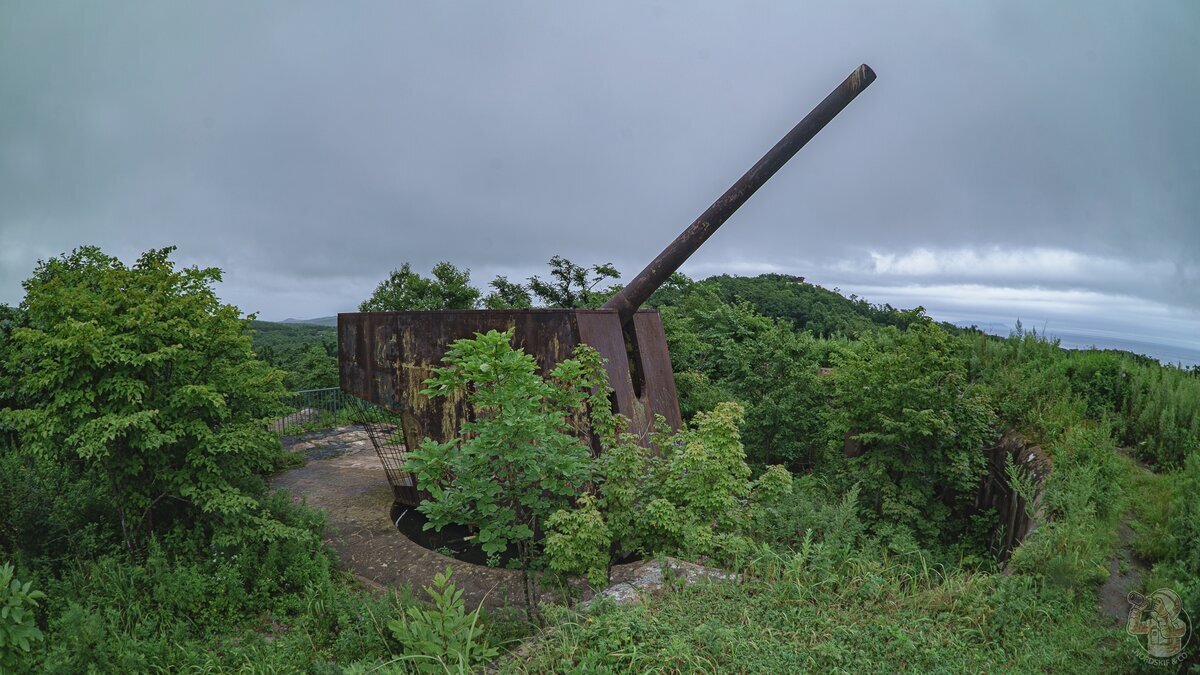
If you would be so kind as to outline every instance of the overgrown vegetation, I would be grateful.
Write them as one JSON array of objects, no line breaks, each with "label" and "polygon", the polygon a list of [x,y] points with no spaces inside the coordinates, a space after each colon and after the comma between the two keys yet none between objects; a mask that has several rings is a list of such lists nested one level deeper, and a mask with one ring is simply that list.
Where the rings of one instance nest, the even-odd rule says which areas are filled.
[{"label": "overgrown vegetation", "polygon": [[[626,421],[611,414],[599,356],[585,347],[543,379],[534,360],[498,331],[457,343],[427,385],[426,395],[464,398],[477,417],[448,443],[427,442],[409,457],[431,499],[421,507],[432,526],[465,523],[498,565],[506,552],[535,578],[606,584],[616,561],[670,555],[727,568],[740,578],[670,588],[636,607],[541,608],[550,630],[500,662],[509,636],[532,634],[532,624],[499,624],[466,604],[447,571],[418,599],[401,592],[374,597],[341,576],[321,540],[322,514],[265,489],[264,476],[279,464],[280,445],[268,428],[285,388],[331,383],[332,331],[255,325],[215,297],[216,269],[176,269],[166,248],[126,265],[91,247],[39,264],[17,308],[0,308],[0,603],[0,669],[31,672],[262,671],[464,671],[492,665],[508,671],[860,671],[889,667],[925,671],[1108,671],[1141,668],[1136,640],[1094,609],[1124,519],[1136,532],[1131,546],[1153,566],[1136,590],[1172,589],[1193,618],[1200,611],[1200,377],[1120,352],[1069,351],[1020,326],[1006,340],[935,324],[921,312],[876,306],[778,275],[693,281],[677,274],[652,300],[661,307],[687,427],[657,432],[648,447],[624,432]],[[550,277],[520,284],[497,278],[488,297],[470,286],[468,272],[443,262],[428,279],[403,266],[363,305],[375,309],[597,305],[616,270],[554,258]],[[1035,507],[1039,525],[1009,559],[991,546],[1002,523],[976,499],[988,467],[981,450],[1010,428],[1039,445],[1054,465]],[[1013,473],[1025,494],[1037,489]]]},{"label": "overgrown vegetation", "polygon": [[[93,247],[87,247],[38,264],[20,307],[4,309],[0,331],[0,575],[4,580],[0,625],[0,669],[5,672],[302,671],[340,671],[342,666],[375,667],[407,653],[445,658],[416,643],[398,640],[387,624],[416,602],[401,593],[375,598],[341,577],[321,540],[323,516],[280,493],[267,495],[264,476],[276,466],[283,450],[267,423],[279,410],[283,374],[254,357],[245,317],[217,299],[212,285],[221,278],[217,269],[175,268],[168,249],[147,252],[131,267]],[[452,592],[446,610],[463,609]]]},{"label": "overgrown vegetation", "polygon": [[259,359],[273,367],[284,372],[284,385],[290,392],[338,387],[337,353],[337,335],[335,327],[321,325],[251,321],[250,328],[254,350]]}]

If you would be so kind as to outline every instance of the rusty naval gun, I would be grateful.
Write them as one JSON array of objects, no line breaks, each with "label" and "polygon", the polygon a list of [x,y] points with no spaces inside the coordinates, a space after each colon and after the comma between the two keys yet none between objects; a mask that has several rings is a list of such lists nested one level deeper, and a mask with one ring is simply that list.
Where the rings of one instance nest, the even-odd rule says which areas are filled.
[{"label": "rusty naval gun", "polygon": [[421,498],[412,475],[403,468],[403,447],[416,447],[426,437],[442,442],[454,436],[470,413],[464,401],[447,397],[429,398],[419,393],[453,341],[491,330],[514,330],[513,344],[535,357],[544,375],[582,343],[594,347],[605,360],[615,411],[630,419],[630,431],[646,437],[658,414],[676,429],[682,422],[663,325],[658,310],[642,308],[642,304],[754,193],[875,79],[875,73],[865,64],[857,68],[601,309],[458,310],[351,313],[338,314],[339,386],[345,392],[397,414],[401,434],[404,444],[375,444],[398,504],[418,505]]}]

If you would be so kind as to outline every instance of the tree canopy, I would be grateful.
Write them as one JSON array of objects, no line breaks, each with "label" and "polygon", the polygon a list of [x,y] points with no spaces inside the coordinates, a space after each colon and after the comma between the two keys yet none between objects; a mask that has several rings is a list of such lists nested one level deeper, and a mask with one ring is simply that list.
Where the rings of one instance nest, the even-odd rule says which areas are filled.
[{"label": "tree canopy", "polygon": [[237,308],[220,302],[212,286],[222,278],[218,268],[175,268],[169,248],[147,251],[131,267],[91,245],[40,263],[24,287],[27,293],[2,366],[12,387],[10,404],[0,413],[0,423],[18,433],[22,453],[85,473],[108,487],[117,509],[124,543],[132,553],[147,534],[169,530],[175,523],[199,524],[218,537],[251,531],[268,538],[284,535],[281,524],[261,514],[262,474],[269,470],[280,450],[277,438],[267,429],[266,418],[279,410],[283,374],[256,359],[244,319]]},{"label": "tree canopy", "polygon": [[461,309],[470,309],[476,306],[480,298],[480,291],[471,285],[469,269],[460,269],[451,263],[444,261],[436,264],[432,270],[432,278],[426,278],[412,271],[410,264],[406,262],[398,269],[392,271],[388,278],[381,282],[370,297],[359,305],[361,312]]}]

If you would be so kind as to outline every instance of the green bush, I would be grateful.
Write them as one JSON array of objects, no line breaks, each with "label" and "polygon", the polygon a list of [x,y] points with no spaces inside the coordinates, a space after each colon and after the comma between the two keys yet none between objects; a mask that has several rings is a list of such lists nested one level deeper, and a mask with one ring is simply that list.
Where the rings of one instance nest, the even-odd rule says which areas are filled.
[{"label": "green bush", "polygon": [[1090,350],[1068,354],[1060,361],[1060,367],[1073,393],[1086,401],[1086,414],[1093,419],[1100,419],[1119,411],[1129,395],[1130,382],[1129,371],[1124,359],[1115,353]]},{"label": "green bush", "polygon": [[49,572],[64,560],[87,559],[120,551],[120,536],[113,524],[120,520],[106,485],[72,471],[71,467],[16,451],[0,451],[0,551],[4,551],[23,568]]},{"label": "green bush", "polygon": [[98,481],[108,491],[126,547],[132,555],[150,534],[179,527],[203,527],[228,543],[246,535],[270,539],[295,534],[263,515],[258,499],[265,487],[259,476],[271,468],[280,447],[265,422],[279,407],[282,374],[257,360],[238,309],[220,302],[212,286],[222,277],[216,268],[175,270],[169,248],[147,252],[130,267],[90,246],[64,256],[40,263],[25,286],[24,324],[13,330],[4,369],[14,381],[13,406],[0,411],[0,423],[18,431],[22,451],[63,467],[77,467],[78,477]]},{"label": "green bush", "polygon": [[970,528],[969,514],[986,467],[982,447],[994,437],[994,416],[982,393],[968,382],[956,341],[936,325],[925,322],[912,324],[904,333],[888,327],[876,337],[867,337],[835,356],[836,373],[832,376],[836,438],[848,433],[862,443],[862,456],[843,460],[843,482],[871,486],[859,497],[870,529],[901,552],[915,546],[934,550],[961,540]]},{"label": "green bush", "polygon": [[[653,437],[651,447],[643,446],[630,434],[601,435],[602,450],[597,461],[595,498],[583,496],[575,509],[565,509],[552,516],[546,542],[550,568],[564,573],[585,575],[594,587],[604,583],[614,554],[673,555],[694,559],[713,558],[729,562],[746,553],[752,545],[748,536],[770,518],[771,511],[792,495],[792,475],[780,466],[770,468],[757,480],[752,480],[739,434],[743,411],[737,403],[721,403],[711,412],[697,415],[694,426],[673,434],[662,430]],[[602,412],[594,423],[599,428],[619,431],[624,421],[618,418],[614,428]]]},{"label": "green bush", "polygon": [[760,316],[747,304],[728,305],[711,294],[691,293],[677,306],[665,309],[663,316],[684,419],[689,419],[723,401],[738,401],[746,411],[743,432],[749,460],[757,465],[782,464],[792,469],[811,468],[819,463],[827,440],[826,418],[827,398],[818,383],[818,370],[827,347],[806,333],[796,333],[789,323]]},{"label": "green bush", "polygon": [[418,486],[431,494],[418,508],[429,517],[425,528],[439,529],[454,522],[477,529],[476,540],[487,554],[503,554],[513,545],[527,569],[535,557],[534,539],[550,515],[571,501],[584,483],[591,478],[591,454],[582,420],[584,405],[604,383],[601,359],[593,349],[580,345],[573,358],[559,362],[544,381],[533,357],[511,346],[512,330],[502,333],[495,331],[454,342],[444,358],[445,366],[436,368],[423,393],[428,396],[466,396],[476,417],[462,424],[458,436],[445,442],[427,441],[407,454],[407,466],[417,477]]},{"label": "green bush", "polygon": [[0,671],[13,672],[26,669],[30,654],[36,644],[43,640],[44,636],[36,624],[35,610],[38,606],[38,601],[46,597],[42,591],[32,589],[32,582],[27,581],[23,584],[15,576],[15,569],[11,563],[0,564]]},{"label": "green bush", "polygon": [[400,618],[390,621],[388,625],[394,637],[404,647],[400,661],[421,673],[472,672],[496,657],[499,651],[489,644],[480,630],[479,609],[467,614],[462,597],[463,591],[455,587],[451,579],[451,568],[434,575],[433,584],[425,589],[432,602],[431,607],[409,606]]}]

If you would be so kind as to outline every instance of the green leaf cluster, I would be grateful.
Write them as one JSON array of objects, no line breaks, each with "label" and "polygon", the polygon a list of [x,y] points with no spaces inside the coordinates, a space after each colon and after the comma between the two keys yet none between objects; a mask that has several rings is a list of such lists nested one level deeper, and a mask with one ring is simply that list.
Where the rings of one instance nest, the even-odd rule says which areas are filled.
[{"label": "green leaf cluster", "polygon": [[22,584],[15,576],[14,566],[9,563],[0,564],[0,672],[15,672],[24,669],[23,665],[34,645],[45,638],[37,626],[34,611],[38,606],[38,601],[46,597],[43,591],[32,589],[32,582],[27,581]]},{"label": "green leaf cluster", "polygon": [[436,264],[432,270],[432,278],[426,278],[413,271],[410,264],[406,262],[398,269],[392,271],[387,279],[381,282],[369,298],[360,304],[360,311],[368,312],[460,309],[474,308],[480,297],[480,292],[470,284],[470,273],[468,269],[460,269],[445,260]]},{"label": "green leaf cluster", "polygon": [[833,375],[834,431],[858,440],[862,446],[862,455],[844,463],[847,484],[860,482],[872,486],[859,500],[868,512],[871,527],[899,550],[956,541],[964,535],[965,520],[987,466],[981,448],[993,438],[995,418],[984,395],[968,381],[966,367],[951,336],[930,321],[912,324],[904,332],[890,327],[835,354]]},{"label": "green leaf cluster", "polygon": [[432,397],[467,397],[475,418],[463,424],[458,436],[442,443],[428,439],[407,455],[407,466],[417,477],[418,486],[431,494],[418,508],[429,517],[425,527],[439,529],[450,523],[465,524],[476,530],[475,540],[488,554],[501,554],[516,544],[523,560],[529,561],[529,546],[549,516],[571,500],[591,477],[591,450],[583,430],[585,405],[605,380],[601,359],[593,349],[580,345],[573,358],[559,362],[544,380],[533,357],[511,346],[512,332],[492,331],[454,342],[444,358],[445,365],[435,369],[423,393]]},{"label": "green leaf cluster", "polygon": [[262,513],[258,500],[265,488],[260,476],[271,468],[279,451],[278,440],[267,430],[266,419],[278,411],[283,390],[280,373],[255,358],[243,319],[236,307],[220,303],[212,286],[222,278],[217,268],[174,268],[170,248],[148,251],[131,267],[93,247],[83,247],[67,255],[41,262],[25,285],[21,325],[13,329],[2,367],[12,388],[10,404],[0,411],[0,424],[18,434],[21,451],[105,486],[119,516],[119,528],[126,546],[133,553],[150,533],[197,526],[229,542],[245,534],[270,539],[295,533]]},{"label": "green leaf cluster", "polygon": [[[738,430],[744,415],[740,405],[727,402],[697,416],[694,426],[674,434],[661,429],[648,448],[629,433],[619,433],[604,446],[596,461],[596,496],[581,496],[576,509],[560,511],[551,518],[546,547],[550,568],[569,575],[585,575],[594,587],[607,579],[607,570],[614,554],[675,555],[693,559],[709,557],[730,560],[750,549],[750,536],[766,511],[792,495],[792,475],[780,466],[770,468],[757,480],[752,480]],[[618,433],[625,422],[617,419]]]},{"label": "green leaf cluster", "polygon": [[760,465],[782,463],[795,470],[810,469],[820,461],[827,441],[827,397],[818,380],[819,367],[832,347],[813,338],[811,334],[795,331],[789,322],[761,316],[747,303],[727,304],[710,292],[697,291],[689,293],[678,305],[663,309],[663,319],[680,396],[681,411],[687,420],[723,401],[737,401],[746,409],[742,433],[750,460]]},{"label": "green leaf cluster", "polygon": [[425,588],[433,606],[409,606],[400,618],[389,621],[388,626],[393,636],[404,647],[399,660],[419,673],[473,672],[494,659],[500,653],[481,633],[479,622],[479,609],[469,613],[465,611],[462,590],[455,587],[451,578],[451,567],[435,575],[432,584]]}]

